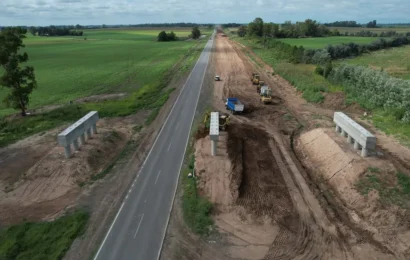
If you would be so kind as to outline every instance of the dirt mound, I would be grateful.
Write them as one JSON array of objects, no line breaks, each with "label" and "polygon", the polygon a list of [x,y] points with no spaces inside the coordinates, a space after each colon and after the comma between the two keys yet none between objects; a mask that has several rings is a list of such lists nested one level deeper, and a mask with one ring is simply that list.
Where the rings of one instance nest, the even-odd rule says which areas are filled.
[{"label": "dirt mound", "polygon": [[[315,174],[319,175],[331,186],[343,203],[343,210],[347,212],[349,220],[357,230],[370,234],[370,239],[380,247],[394,253],[397,259],[407,259],[410,255],[410,227],[407,220],[409,212],[394,205],[381,204],[377,190],[371,189],[366,197],[364,196],[355,188],[364,173],[370,169],[374,169],[377,173],[378,178],[384,178],[391,179],[394,175],[395,169],[393,165],[386,160],[373,158],[363,158],[346,142],[345,138],[338,135],[331,129],[315,129],[301,135],[297,142],[296,148],[301,155],[305,165]],[[373,185],[380,185],[379,180],[377,179]]]},{"label": "dirt mound", "polygon": [[[3,224],[18,223],[21,219],[40,220],[51,216],[62,210],[71,203],[80,190],[80,186],[90,180],[92,176],[104,170],[123,148],[127,141],[126,135],[122,133],[100,129],[100,133],[87,141],[86,145],[82,146],[80,150],[76,152],[72,158],[66,159],[64,155],[64,149],[57,146],[53,148],[21,177],[19,181],[8,187],[8,192],[1,195],[0,207],[9,209],[7,215],[0,214],[0,222]],[[31,208],[34,212],[29,213]]]},{"label": "dirt mound", "polygon": [[131,134],[132,125],[129,121],[138,122],[137,116],[120,119],[101,119],[97,125],[98,133],[87,140],[85,145],[81,146],[79,150],[75,152],[72,158],[66,159],[64,155],[64,148],[57,145],[56,136],[64,127],[57,128],[43,135],[37,135],[18,142],[6,148],[0,149],[0,208],[5,209],[0,215],[0,224],[5,225],[19,223],[24,219],[34,221],[52,218],[60,213],[66,208],[74,204],[81,191],[81,186],[89,182],[92,177],[101,172],[113,161],[124,148]]},{"label": "dirt mound", "polygon": [[[298,149],[303,153],[304,161],[309,162],[309,167],[319,172],[323,177],[327,181],[336,188],[340,196],[343,196],[349,206],[354,206],[364,201],[360,199],[360,195],[354,188],[354,184],[362,173],[369,167],[369,164],[365,161],[352,149],[352,152],[348,153],[344,152],[349,148],[347,142],[344,151],[334,139],[334,136],[331,130],[326,130],[318,128],[301,135],[297,143]],[[330,135],[333,135],[333,139]]]}]

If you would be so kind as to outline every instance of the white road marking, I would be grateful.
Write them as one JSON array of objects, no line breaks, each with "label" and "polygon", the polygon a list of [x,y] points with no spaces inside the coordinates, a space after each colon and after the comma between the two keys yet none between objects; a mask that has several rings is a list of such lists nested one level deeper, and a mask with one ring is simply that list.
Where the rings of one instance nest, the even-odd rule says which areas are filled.
[{"label": "white road marking", "polygon": [[[176,180],[176,187],[175,187],[171,206],[169,210],[168,216],[165,229],[164,230],[162,236],[162,240],[160,250],[158,251],[157,260],[159,260],[161,255],[162,250],[165,238],[165,234],[168,227],[172,209],[173,209],[177,188],[177,183],[179,179],[180,174],[185,156],[187,148],[188,140],[189,140],[189,136],[188,134],[183,155],[183,157],[180,163],[180,167],[178,177]],[[196,111],[198,104],[199,99],[202,89],[202,87],[205,75],[208,68],[209,62],[209,56],[208,58],[208,62],[204,72],[202,80],[200,89],[200,93],[198,95],[195,107],[195,111]],[[190,130],[189,133],[191,133],[193,120],[194,120],[195,112],[194,113],[191,120]],[[214,47],[214,43],[212,43],[211,49]],[[214,32],[213,36],[213,38],[215,34]],[[191,72],[191,73],[193,72],[194,68]],[[195,65],[194,69],[195,68],[197,66]],[[199,62],[200,58],[198,58]]]},{"label": "white road marking", "polygon": [[155,183],[156,184],[160,175],[161,171],[162,170],[160,170],[157,175]]},{"label": "white road marking", "polygon": [[128,199],[128,195],[129,196],[128,194],[125,199]]},{"label": "white road marking", "polygon": [[[185,89],[187,83],[191,77],[193,72],[197,66],[200,60],[199,58],[198,58],[186,81],[172,107],[163,125],[164,126],[166,125],[174,110],[176,105]],[[118,217],[121,212],[124,205],[124,202],[123,202],[112,223],[108,231],[105,236],[105,237],[98,250],[94,258],[94,260],[98,259],[100,253],[105,244],[106,241],[111,232],[112,229],[115,224]],[[163,130],[163,126],[161,128],[155,139],[154,143],[153,143],[148,154],[145,158],[141,168],[140,169],[134,181],[134,182],[139,178],[140,174],[144,168],[144,167],[152,152]],[[162,241],[161,248],[162,249],[163,244],[165,236],[165,231],[164,234]],[[158,259],[159,259],[161,251],[162,250],[159,250],[158,255]],[[176,190],[176,188],[174,192],[174,196],[173,201],[175,198]],[[168,227],[169,217],[171,216],[168,216],[167,225]]]},{"label": "white road marking", "polygon": [[179,127],[179,123],[178,121],[176,128],[177,131]]},{"label": "white road marking", "polygon": [[167,150],[169,152],[172,145],[172,143],[170,143]]},{"label": "white road marking", "polygon": [[140,220],[139,224],[136,231],[134,235],[134,239],[135,239],[138,232],[143,219],[144,215],[143,213],[142,216]]}]

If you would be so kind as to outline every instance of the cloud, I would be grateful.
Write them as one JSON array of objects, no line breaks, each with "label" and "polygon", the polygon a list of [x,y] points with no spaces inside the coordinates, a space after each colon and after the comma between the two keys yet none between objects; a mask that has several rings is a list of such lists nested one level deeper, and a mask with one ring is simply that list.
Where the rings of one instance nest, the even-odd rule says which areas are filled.
[{"label": "cloud", "polygon": [[410,11],[410,1],[404,0],[372,0],[329,0],[325,1],[317,0],[262,0],[250,1],[228,0],[103,0],[12,0],[0,0],[0,25],[39,25],[62,24],[125,24],[175,22],[196,22],[203,23],[207,22],[216,23],[233,22],[246,23],[252,20],[257,16],[262,17],[265,21],[280,22],[287,20],[298,21],[310,18],[323,22],[339,20],[355,20],[362,23],[374,20],[381,22],[410,22],[408,15]]}]

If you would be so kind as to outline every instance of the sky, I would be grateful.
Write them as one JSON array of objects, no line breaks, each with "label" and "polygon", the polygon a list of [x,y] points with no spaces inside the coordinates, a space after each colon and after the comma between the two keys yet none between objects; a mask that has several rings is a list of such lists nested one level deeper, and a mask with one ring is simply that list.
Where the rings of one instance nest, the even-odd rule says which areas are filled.
[{"label": "sky", "polygon": [[280,23],[286,20],[301,21],[310,18],[323,23],[339,20],[354,20],[362,23],[366,23],[371,20],[376,20],[380,23],[410,22],[410,0],[404,0],[261,0],[136,0],[0,0],[0,25],[4,26],[25,25],[31,26],[60,25],[73,25],[128,24],[178,22],[211,23],[226,23],[230,22],[247,23],[251,21],[256,17],[261,17],[264,21]]}]

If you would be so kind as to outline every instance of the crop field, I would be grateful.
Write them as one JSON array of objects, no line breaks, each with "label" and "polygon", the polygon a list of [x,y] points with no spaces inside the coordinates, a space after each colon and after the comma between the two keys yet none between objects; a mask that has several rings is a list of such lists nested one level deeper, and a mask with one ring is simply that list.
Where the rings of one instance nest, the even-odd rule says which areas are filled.
[{"label": "crop field", "polygon": [[391,75],[397,77],[410,80],[410,46],[405,46],[403,47],[393,48],[385,50],[381,50],[352,59],[345,60],[350,64],[361,65],[368,65],[376,69],[383,69]]},{"label": "crop field", "polygon": [[[197,41],[156,42],[156,37],[162,29],[131,29],[108,29],[84,30],[84,37],[35,37],[28,34],[24,42],[27,46],[24,50],[29,54],[29,60],[28,65],[34,66],[38,87],[31,96],[30,108],[40,107],[46,105],[64,103],[82,97],[104,93],[119,92],[132,92],[143,86],[154,86],[159,84],[163,74],[187,54],[190,49],[197,45]],[[169,31],[174,31],[178,37],[185,38],[190,34],[191,28],[165,28]],[[0,116],[15,112],[15,110],[6,108],[0,103]],[[0,89],[0,101],[6,94],[7,89]]]},{"label": "crop field", "polygon": [[298,38],[300,39],[294,38],[280,39],[281,42],[287,43],[291,45],[302,46],[305,48],[310,49],[318,49],[323,48],[328,45],[336,45],[344,43],[350,43],[352,42],[358,44],[365,44],[370,43],[376,40],[378,38],[368,37],[349,37],[339,36],[337,37],[327,37],[305,38]]},{"label": "crop field", "polygon": [[379,28],[374,28],[354,27],[327,27],[331,30],[337,29],[340,33],[344,33],[347,31],[348,33],[352,33],[363,31],[368,31],[380,33],[383,32],[391,31],[395,31],[399,33],[403,33],[410,32],[410,27],[401,27],[389,28],[385,27]]}]

